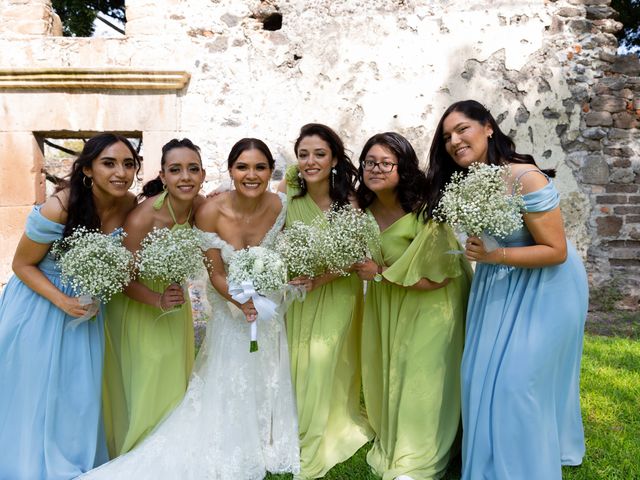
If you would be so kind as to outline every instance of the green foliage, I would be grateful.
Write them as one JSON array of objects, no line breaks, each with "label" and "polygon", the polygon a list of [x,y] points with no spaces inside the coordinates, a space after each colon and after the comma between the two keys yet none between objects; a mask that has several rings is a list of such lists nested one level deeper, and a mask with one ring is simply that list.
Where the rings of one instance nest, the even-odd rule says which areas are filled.
[{"label": "green foliage", "polygon": [[94,30],[94,22],[99,11],[100,12],[124,22],[126,21],[125,14],[125,4],[124,0],[52,0],[52,4],[53,8],[60,18],[63,25],[63,32],[64,36],[71,36],[88,37],[92,35]]},{"label": "green foliage", "polygon": [[611,7],[619,12],[619,21],[623,23],[623,29],[616,33],[616,35],[621,45],[629,49],[640,49],[640,0],[611,0]]}]

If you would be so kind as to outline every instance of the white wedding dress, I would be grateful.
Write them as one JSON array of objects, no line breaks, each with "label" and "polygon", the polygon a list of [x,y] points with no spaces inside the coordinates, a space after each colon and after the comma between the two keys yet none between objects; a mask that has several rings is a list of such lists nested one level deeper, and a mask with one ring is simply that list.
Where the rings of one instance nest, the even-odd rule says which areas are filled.
[{"label": "white wedding dress", "polygon": [[[284,318],[285,308],[279,308],[275,318],[269,321],[261,321],[258,326],[259,351],[250,353],[250,327],[241,311],[225,299],[207,281],[207,297],[212,309],[205,340],[200,350],[184,399],[144,441],[128,453],[79,477],[83,479],[128,480],[260,480],[268,472],[299,472],[299,451],[296,408],[291,382]],[[203,236],[203,249],[219,249],[226,267],[235,249],[214,233],[201,232]],[[281,196],[283,208],[275,223],[261,242],[262,246],[271,247],[284,224],[286,213],[286,199]]]}]

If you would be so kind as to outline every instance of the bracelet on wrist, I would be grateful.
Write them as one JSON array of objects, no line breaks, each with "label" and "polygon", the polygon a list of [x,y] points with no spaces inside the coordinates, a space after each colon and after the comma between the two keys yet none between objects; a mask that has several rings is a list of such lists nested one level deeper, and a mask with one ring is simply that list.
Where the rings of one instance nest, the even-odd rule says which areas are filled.
[{"label": "bracelet on wrist", "polygon": [[382,275],[382,267],[383,266],[379,265],[377,267],[377,273],[374,275],[373,280],[376,282],[381,282],[383,278]]},{"label": "bracelet on wrist", "polygon": [[502,247],[502,255],[501,264],[505,264],[506,260],[506,248],[504,247]]},{"label": "bracelet on wrist", "polygon": [[166,312],[166,311],[162,306],[162,294],[159,294],[158,300],[157,302],[157,306],[162,312]]}]

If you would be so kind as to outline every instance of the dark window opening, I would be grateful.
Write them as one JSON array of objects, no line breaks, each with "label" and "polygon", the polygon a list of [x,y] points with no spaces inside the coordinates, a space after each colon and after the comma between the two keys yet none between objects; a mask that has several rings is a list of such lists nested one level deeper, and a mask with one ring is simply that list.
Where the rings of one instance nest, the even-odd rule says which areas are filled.
[{"label": "dark window opening", "polygon": [[281,30],[283,18],[282,14],[278,12],[274,12],[266,17],[262,22],[264,30],[273,31]]},{"label": "dark window opening", "polygon": [[52,6],[55,12],[60,18],[62,25],[63,35],[73,37],[120,37],[125,35],[126,14],[125,9],[125,0],[91,0],[80,2],[76,0],[52,0]]}]

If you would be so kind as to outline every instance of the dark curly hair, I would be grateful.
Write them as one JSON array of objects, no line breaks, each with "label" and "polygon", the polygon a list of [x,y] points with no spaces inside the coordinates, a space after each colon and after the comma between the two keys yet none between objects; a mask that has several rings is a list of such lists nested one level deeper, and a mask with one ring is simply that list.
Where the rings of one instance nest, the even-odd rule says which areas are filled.
[{"label": "dark curly hair", "polygon": [[[200,160],[202,166],[202,161],[200,153],[200,148],[187,138],[183,138],[182,140],[174,139],[171,140],[162,147],[161,166],[163,170],[166,162],[166,156],[168,152],[176,148],[187,148],[195,152]],[[160,176],[159,176],[154,179],[149,181],[143,186],[142,191],[138,196],[138,198],[154,196],[163,190],[164,186]]]},{"label": "dark curly hair", "polygon": [[[419,216],[424,211],[427,182],[424,172],[420,168],[417,156],[410,142],[400,134],[393,132],[386,132],[374,135],[365,143],[359,158],[360,164],[358,170],[360,181],[356,194],[360,208],[364,209],[371,205],[375,198],[375,193],[366,186],[363,180],[363,167],[364,161],[370,149],[376,145],[381,145],[394,153],[398,160],[397,170],[399,177],[398,187],[395,192],[402,207],[406,213],[413,212]],[[423,220],[428,219],[425,214]]]},{"label": "dark curly hair", "polygon": [[[336,171],[333,184],[329,181],[329,194],[333,204],[333,208],[338,208],[350,203],[350,197],[355,194],[355,183],[357,176],[357,171],[350,158],[347,154],[343,142],[336,132],[326,125],[315,123],[310,123],[301,127],[299,135],[294,146],[294,153],[298,158],[298,149],[301,141],[306,137],[316,135],[326,142],[329,146],[331,150],[333,158],[337,160],[335,167]],[[294,196],[294,198],[302,197],[307,194],[306,182],[300,182],[300,193]]]},{"label": "dark curly hair", "polygon": [[[493,131],[492,137],[488,138],[487,163],[491,165],[504,165],[510,163],[530,164],[538,167],[532,155],[516,153],[513,140],[503,133],[492,115],[482,104],[474,100],[465,100],[451,104],[443,114],[436,128],[429,153],[429,165],[427,169],[428,192],[427,197],[427,211],[431,216],[441,199],[444,187],[450,180],[453,172],[463,172],[467,169],[460,168],[446,151],[443,126],[445,120],[452,112],[458,112],[470,119],[485,125],[490,125]],[[555,169],[540,169],[551,178],[555,176]]]},{"label": "dark curly hair", "polygon": [[127,138],[117,134],[108,132],[96,135],[86,142],[82,151],[73,163],[67,184],[69,189],[69,196],[67,208],[67,219],[63,233],[63,238],[69,236],[75,228],[82,226],[88,229],[100,229],[101,221],[98,215],[93,197],[92,189],[85,187],[83,183],[87,177],[83,172],[84,167],[90,168],[94,160],[99,157],[102,151],[116,143],[121,142],[128,148],[139,172],[141,165],[141,161],[136,151]]}]

